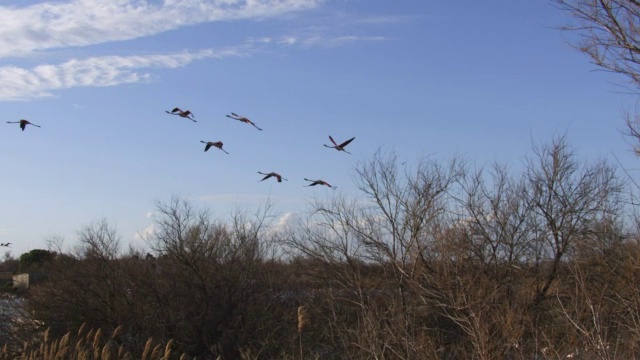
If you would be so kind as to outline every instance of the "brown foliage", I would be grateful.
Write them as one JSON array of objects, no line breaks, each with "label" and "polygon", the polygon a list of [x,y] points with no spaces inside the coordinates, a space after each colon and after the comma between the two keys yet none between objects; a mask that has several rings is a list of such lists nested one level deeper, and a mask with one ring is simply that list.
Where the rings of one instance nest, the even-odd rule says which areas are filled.
[{"label": "brown foliage", "polygon": [[[159,206],[162,216],[150,241],[155,255],[144,260],[134,254],[118,257],[99,241],[72,261],[59,264],[49,282],[32,290],[29,304],[38,320],[51,327],[51,336],[57,338],[87,322],[86,327],[105,330],[78,334],[76,348],[102,346],[92,356],[113,357],[128,353],[146,359],[183,353],[204,358],[283,359],[320,357],[327,359],[504,358],[517,359],[566,357],[571,354],[585,358],[636,358],[640,353],[640,249],[625,232],[621,202],[623,185],[607,162],[582,163],[570,150],[563,137],[537,148],[520,176],[509,174],[504,165],[471,171],[464,160],[454,159],[446,164],[423,161],[414,168],[397,166],[394,154],[380,154],[357,169],[363,199],[334,198],[327,202],[317,202],[307,223],[278,234],[262,232],[264,216],[252,222],[238,216],[229,224],[210,221],[208,213],[195,211],[190,204],[175,200]],[[279,240],[279,258],[268,251],[269,236]],[[85,233],[89,242],[107,228]],[[103,334],[112,334],[108,347]]]}]

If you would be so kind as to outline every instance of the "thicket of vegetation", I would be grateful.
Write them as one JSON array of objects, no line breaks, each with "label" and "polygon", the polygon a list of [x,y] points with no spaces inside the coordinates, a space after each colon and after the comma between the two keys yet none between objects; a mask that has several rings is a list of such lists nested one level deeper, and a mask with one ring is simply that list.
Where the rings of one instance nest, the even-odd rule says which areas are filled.
[{"label": "thicket of vegetation", "polygon": [[[127,351],[122,341],[125,336],[122,331],[122,326],[117,327],[109,337],[105,337],[101,330],[87,329],[84,325],[75,333],[69,332],[58,339],[50,339],[48,330],[44,331],[41,338],[31,343],[26,341],[19,356],[12,352],[6,344],[0,351],[0,360],[8,360],[18,358],[26,360],[54,360],[58,359],[73,360],[92,359],[111,360],[130,360],[134,359],[133,355]],[[154,344],[154,340],[150,338],[145,345],[144,349],[138,358],[145,360],[157,360],[177,358],[172,348],[173,341],[168,341],[166,345]],[[187,355],[183,353],[178,359],[188,359]]]},{"label": "thicket of vegetation", "polygon": [[309,217],[278,232],[271,228],[268,209],[255,216],[235,215],[230,222],[216,221],[211,215],[178,198],[159,204],[154,233],[147,238],[153,257],[121,249],[116,230],[104,220],[88,225],[79,232],[80,244],[72,253],[60,253],[20,257],[25,265],[47,270],[48,279],[29,290],[20,323],[2,323],[13,328],[2,333],[3,354],[24,354],[25,347],[42,348],[42,334],[47,328],[49,339],[60,339],[82,327],[102,330],[106,335],[119,328],[118,349],[140,359],[150,338],[161,346],[170,342],[175,354],[214,359],[295,359],[306,358],[345,359],[450,359],[463,358],[554,359],[572,354],[584,358],[637,358],[640,354],[640,251],[629,191],[612,166],[605,161],[584,162],[574,154],[562,136],[536,148],[519,171],[499,164],[478,170],[459,157],[448,161],[421,160],[415,165],[400,165],[392,153],[379,153],[355,169],[360,196],[314,203]]}]

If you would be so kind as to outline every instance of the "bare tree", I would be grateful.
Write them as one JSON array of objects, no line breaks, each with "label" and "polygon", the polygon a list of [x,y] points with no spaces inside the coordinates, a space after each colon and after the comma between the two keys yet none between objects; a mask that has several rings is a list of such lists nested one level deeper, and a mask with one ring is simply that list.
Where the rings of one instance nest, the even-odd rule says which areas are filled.
[{"label": "bare tree", "polygon": [[[172,338],[176,346],[194,356],[209,358],[240,358],[241,350],[273,359],[283,351],[282,343],[287,341],[289,335],[281,330],[286,311],[275,299],[286,288],[289,275],[276,264],[269,263],[270,244],[264,230],[269,218],[269,208],[265,207],[254,217],[238,211],[228,221],[214,220],[208,211],[178,198],[159,203],[154,232],[147,238],[153,253],[146,257],[134,252],[118,254],[116,231],[104,221],[95,222],[79,231],[80,243],[73,256],[59,254],[46,282],[30,290],[30,308],[37,317],[52,327],[52,334],[60,335],[85,323],[90,327],[110,331],[121,324],[128,334],[127,344],[132,349],[141,349],[149,337],[165,342]],[[294,330],[290,340],[296,340]]]},{"label": "bare tree", "polygon": [[[94,222],[78,231],[79,245],[76,251],[80,257],[99,259],[106,262],[115,259],[119,254],[120,239],[114,226],[110,225],[107,220],[103,218],[101,220]],[[55,240],[60,246],[62,241]]]},{"label": "bare tree", "polygon": [[[519,174],[500,164],[472,171],[459,157],[446,162],[423,158],[415,165],[401,166],[393,153],[378,152],[371,161],[359,163],[354,180],[361,193],[352,198],[341,195],[313,202],[310,217],[280,234],[269,229],[268,206],[252,217],[238,211],[226,220],[214,219],[210,213],[176,197],[158,204],[154,227],[147,240],[153,254],[118,254],[116,232],[103,220],[80,230],[81,245],[74,256],[58,254],[49,281],[31,290],[30,311],[60,334],[84,323],[108,330],[120,324],[126,329],[128,346],[139,349],[150,335],[162,343],[174,338],[174,346],[194,356],[209,358],[297,358],[301,346],[305,357],[366,359],[466,358],[483,359],[559,358],[577,352],[602,358],[637,357],[640,341],[640,276],[639,247],[629,240],[622,214],[623,184],[607,161],[581,161],[562,136],[536,147]],[[296,308],[307,308],[310,322],[303,332],[296,328]],[[272,239],[282,240],[277,250],[272,247]]]},{"label": "bare tree", "polygon": [[[356,169],[356,184],[364,196],[356,199],[337,197],[327,202],[316,202],[309,226],[291,234],[288,244],[305,256],[315,265],[307,268],[307,274],[332,291],[328,294],[326,323],[333,324],[333,337],[352,358],[397,358],[404,359],[424,356],[428,353],[437,357],[437,345],[427,337],[427,325],[422,323],[429,309],[415,297],[416,283],[422,283],[422,272],[436,247],[436,237],[450,215],[450,193],[466,170],[464,162],[458,158],[446,163],[424,160],[419,162],[415,168],[400,166],[394,153],[386,153],[379,151],[370,162],[362,162]],[[355,323],[351,321],[336,322],[344,319],[345,313],[359,320]]]},{"label": "bare tree", "polygon": [[553,330],[555,301],[546,301],[566,278],[561,277],[563,266],[582,249],[594,244],[604,251],[618,241],[615,236],[604,236],[619,215],[622,184],[612,167],[603,161],[583,164],[572,152],[563,136],[547,144],[536,146],[521,175],[510,175],[507,166],[497,164],[488,170],[471,171],[458,158],[446,163],[422,160],[415,168],[398,166],[394,154],[377,153],[373,160],[357,167],[355,181],[364,196],[354,200],[338,197],[315,204],[310,224],[290,235],[289,244],[314,264],[304,270],[322,286],[341,290],[327,301],[327,323],[343,320],[342,314],[352,312],[359,320],[356,325],[335,324],[335,333],[358,345],[359,352],[352,357],[392,357],[439,356],[459,356],[470,353],[478,359],[523,358],[532,353],[542,354],[545,342],[557,346],[561,331]]},{"label": "bare tree", "polygon": [[[146,290],[158,301],[153,317],[165,324],[166,335],[189,344],[189,352],[195,354],[221,354],[226,357],[239,357],[239,344],[256,344],[255,340],[249,341],[247,337],[255,336],[259,338],[273,336],[278,329],[267,325],[273,320],[271,303],[274,269],[265,268],[270,245],[263,233],[271,216],[269,204],[260,210],[252,218],[239,211],[232,214],[230,221],[215,221],[209,211],[196,209],[192,203],[175,197],[166,202],[158,202],[157,209],[159,214],[154,225],[154,230],[147,240],[158,258],[149,260],[152,269],[153,287]],[[247,332],[252,326],[262,331]],[[245,349],[260,352],[261,348]],[[278,274],[284,283],[285,276]],[[173,309],[170,314],[164,309]],[[198,341],[187,341],[190,337]]]},{"label": "bare tree", "polygon": [[559,7],[570,12],[573,16],[574,22],[563,28],[574,32],[579,36],[576,45],[581,51],[589,56],[596,65],[608,70],[625,75],[637,86],[640,86],[640,2],[633,0],[553,0]]},{"label": "bare tree", "polygon": [[535,263],[541,268],[542,280],[536,292],[536,304],[543,300],[557,276],[563,259],[569,252],[588,232],[590,224],[610,217],[615,218],[620,212],[620,197],[625,185],[617,177],[615,169],[604,160],[591,164],[581,166],[579,161],[571,150],[564,136],[554,139],[550,144],[534,147],[534,157],[528,160],[526,175],[529,189],[527,195],[543,232],[538,248],[539,260]]},{"label": "bare tree", "polygon": [[[553,0],[559,7],[572,15],[574,20],[562,28],[576,37],[574,43],[579,50],[589,56],[596,65],[605,70],[624,75],[629,79],[636,88],[640,87],[640,2],[633,0]],[[634,150],[640,156],[640,119],[628,112],[625,116],[627,128],[626,134],[634,140]]]}]

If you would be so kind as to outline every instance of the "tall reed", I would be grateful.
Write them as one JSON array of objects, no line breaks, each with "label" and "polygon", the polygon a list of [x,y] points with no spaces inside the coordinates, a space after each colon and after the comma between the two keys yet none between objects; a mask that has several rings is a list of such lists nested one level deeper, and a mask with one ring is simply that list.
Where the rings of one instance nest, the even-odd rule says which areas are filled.
[{"label": "tall reed", "polygon": [[[134,360],[132,353],[126,350],[124,344],[117,345],[123,333],[122,325],[116,328],[109,338],[103,339],[101,329],[91,329],[87,332],[86,325],[82,325],[77,332],[68,332],[59,339],[51,339],[49,328],[43,332],[41,339],[30,343],[26,342],[21,346],[12,346],[6,343],[0,350],[0,360],[11,360],[15,359],[26,360],[57,360],[61,359],[70,360]],[[186,354],[179,354],[173,355],[173,340],[169,340],[165,345],[154,343],[153,338],[149,338],[142,352],[141,360],[170,360],[172,356],[181,360],[190,359]]]},{"label": "tall reed", "polygon": [[309,312],[305,306],[299,306],[297,310],[297,315],[298,325],[297,323],[299,337],[300,355],[300,359],[303,360],[302,332],[311,324]]}]

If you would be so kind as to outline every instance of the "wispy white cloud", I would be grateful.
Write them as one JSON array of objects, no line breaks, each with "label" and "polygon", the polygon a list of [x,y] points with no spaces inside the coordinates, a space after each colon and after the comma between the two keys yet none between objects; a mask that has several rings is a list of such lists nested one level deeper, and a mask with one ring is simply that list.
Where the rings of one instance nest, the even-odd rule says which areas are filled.
[{"label": "wispy white cloud", "polygon": [[[278,17],[319,7],[325,0],[75,0],[49,0],[26,6],[0,6],[0,59],[20,58],[42,51],[87,46],[110,42],[133,40],[197,24],[220,21],[261,19]],[[298,32],[281,36],[265,36],[248,39],[243,45],[218,51],[210,49],[151,55],[109,56],[70,59],[57,64],[45,64],[29,67],[22,65],[6,65],[0,67],[0,101],[29,100],[52,96],[57,91],[78,87],[102,87],[145,82],[149,82],[154,76],[152,69],[183,67],[196,60],[249,55],[260,49],[278,47],[337,47],[359,42],[385,41],[389,39],[381,36],[345,35],[332,26],[316,25],[312,22]],[[350,23],[359,25],[387,23],[401,21],[401,16],[380,16],[358,19]]]},{"label": "wispy white cloud", "polygon": [[72,59],[60,64],[43,64],[29,69],[16,66],[0,66],[0,101],[8,101],[29,100],[53,96],[53,91],[80,87],[103,87],[145,82],[149,81],[153,78],[152,69],[170,68],[179,68],[198,60],[248,56],[254,51],[253,45],[261,44],[268,46],[275,44],[281,46],[326,47],[336,47],[356,42],[384,41],[388,39],[381,36],[345,36],[327,37],[319,35],[310,36],[283,36],[274,38],[268,37],[247,40],[246,44],[221,50],[208,49],[197,51],[185,51],[178,53],[146,55],[92,57],[84,59]]},{"label": "wispy white cloud", "polygon": [[298,41],[299,40],[295,37],[291,36],[287,37],[284,37],[279,39],[278,42],[279,44],[292,45],[296,44]]},{"label": "wispy white cloud", "polygon": [[301,43],[307,46],[316,46],[337,47],[345,45],[349,43],[362,42],[371,42],[384,41],[389,39],[382,36],[365,36],[345,35],[340,36],[330,37],[320,37],[318,36],[307,39],[302,40]]},{"label": "wispy white cloud", "polygon": [[24,7],[8,6],[0,6],[0,57],[16,57],[23,56],[35,51],[60,48],[85,46],[116,41],[131,40],[202,23],[230,20],[257,19],[275,17],[297,11],[307,10],[318,6],[321,0],[168,0],[158,3],[146,0],[72,0],[62,2],[56,1],[44,2]]},{"label": "wispy white cloud", "polygon": [[147,70],[157,68],[176,68],[184,66],[194,61],[209,58],[221,58],[233,56],[243,56],[248,51],[231,48],[225,50],[215,51],[210,49],[193,52],[183,52],[177,53],[134,56],[115,56],[95,57],[84,59],[73,59],[63,63],[55,65],[47,64],[28,69],[12,66],[0,67],[0,100],[24,100],[52,96],[52,91],[77,87],[102,87],[111,86],[149,81],[153,77]]},{"label": "wispy white cloud", "polygon": [[266,228],[265,233],[268,235],[273,235],[285,232],[301,224],[301,217],[299,213],[295,212],[286,212],[278,217],[270,226]]},{"label": "wispy white cloud", "polygon": [[372,16],[353,19],[353,23],[358,24],[370,24],[374,25],[387,24],[393,24],[397,23],[406,22],[416,18],[416,17],[412,16],[400,15],[387,15],[383,16]]},{"label": "wispy white cloud", "polygon": [[293,212],[287,212],[279,217],[273,227],[274,227],[275,230],[281,230],[286,228],[292,224],[297,222],[298,220],[299,222],[299,216],[297,213]]},{"label": "wispy white cloud", "polygon": [[388,37],[380,36],[342,35],[332,36],[319,31],[305,34],[305,33],[298,35],[290,35],[274,37],[251,38],[247,39],[247,44],[274,44],[284,46],[319,47],[337,47],[357,42],[374,42],[391,40]]},{"label": "wispy white cloud", "polygon": [[155,229],[154,224],[150,224],[142,230],[135,233],[134,235],[134,239],[137,240],[144,240],[148,239],[155,234]]},{"label": "wispy white cloud", "polygon": [[262,37],[258,38],[249,38],[245,41],[247,41],[247,43],[256,44],[270,44],[274,42],[274,39],[270,37]]},{"label": "wispy white cloud", "polygon": [[279,37],[270,37],[250,38],[246,39],[246,43],[248,44],[263,45],[267,46],[275,44],[278,45],[291,45],[295,44],[298,40],[295,36],[283,36]]}]

